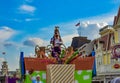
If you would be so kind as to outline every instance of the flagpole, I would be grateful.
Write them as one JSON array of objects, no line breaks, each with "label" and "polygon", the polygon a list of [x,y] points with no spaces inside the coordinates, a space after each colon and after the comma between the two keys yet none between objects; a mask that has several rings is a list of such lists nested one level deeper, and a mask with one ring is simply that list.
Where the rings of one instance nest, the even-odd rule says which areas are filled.
[{"label": "flagpole", "polygon": [[[79,24],[80,34],[81,37],[81,29]],[[80,21],[79,22],[80,24]]]},{"label": "flagpole", "polygon": [[78,27],[79,31],[80,29],[80,34],[79,34],[81,37],[81,30],[80,25],[80,21],[74,26]]}]

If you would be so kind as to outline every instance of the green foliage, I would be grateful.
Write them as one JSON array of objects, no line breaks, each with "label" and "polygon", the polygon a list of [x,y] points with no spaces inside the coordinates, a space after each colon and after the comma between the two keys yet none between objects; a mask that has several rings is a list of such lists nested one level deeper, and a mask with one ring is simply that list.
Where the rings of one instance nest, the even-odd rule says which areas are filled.
[{"label": "green foliage", "polygon": [[60,56],[60,58],[64,58],[65,54],[65,50],[62,50]]},{"label": "green foliage", "polygon": [[74,52],[68,59],[67,59],[65,63],[68,64],[69,64],[71,60],[75,58],[79,53],[79,51]]}]

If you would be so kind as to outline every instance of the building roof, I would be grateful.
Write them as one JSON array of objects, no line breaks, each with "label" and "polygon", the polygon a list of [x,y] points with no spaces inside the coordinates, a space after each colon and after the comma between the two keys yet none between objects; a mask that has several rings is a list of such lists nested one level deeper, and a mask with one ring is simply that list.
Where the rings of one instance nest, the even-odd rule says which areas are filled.
[{"label": "building roof", "polygon": [[[25,66],[25,70],[31,70],[32,69],[36,71],[41,71],[39,70],[44,71],[46,70],[46,66],[49,64],[54,64],[56,61],[56,59],[45,59],[35,58],[25,57],[24,60]],[[77,70],[89,70],[93,68],[94,57],[88,57],[84,58],[78,58],[72,61],[71,64],[75,64],[76,71]]]},{"label": "building roof", "polygon": [[94,62],[94,58],[96,57],[89,57],[81,58],[83,57],[78,57],[78,58],[72,61],[71,64],[75,64],[75,69],[78,70],[92,70],[93,68]]},{"label": "building roof", "polygon": [[83,45],[87,43],[90,43],[92,41],[86,38],[88,37],[79,36],[77,37],[73,37],[72,40],[71,46],[72,46],[74,51]]},{"label": "building roof", "polygon": [[50,64],[54,64],[56,61],[55,59],[45,59],[37,58],[25,57],[24,60],[25,66],[25,70],[29,70],[34,69],[32,70],[41,71],[39,70],[43,71],[46,70],[46,65]]},{"label": "building roof", "polygon": [[107,25],[105,26],[99,30],[99,33],[104,31],[107,30],[108,32],[109,29],[113,29],[113,26],[111,25]]}]

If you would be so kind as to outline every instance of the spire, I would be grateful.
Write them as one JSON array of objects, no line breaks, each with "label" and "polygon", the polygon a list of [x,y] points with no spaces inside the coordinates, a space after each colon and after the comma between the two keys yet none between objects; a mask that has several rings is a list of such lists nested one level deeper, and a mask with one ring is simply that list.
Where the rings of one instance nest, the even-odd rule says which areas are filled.
[{"label": "spire", "polygon": [[[120,15],[120,5],[119,7],[117,16],[118,18],[117,19],[119,19]],[[117,20],[117,21],[118,21],[119,20]]]},{"label": "spire", "polygon": [[114,20],[113,25],[114,27],[117,23],[120,17],[120,5],[118,11],[117,16],[114,17]]}]

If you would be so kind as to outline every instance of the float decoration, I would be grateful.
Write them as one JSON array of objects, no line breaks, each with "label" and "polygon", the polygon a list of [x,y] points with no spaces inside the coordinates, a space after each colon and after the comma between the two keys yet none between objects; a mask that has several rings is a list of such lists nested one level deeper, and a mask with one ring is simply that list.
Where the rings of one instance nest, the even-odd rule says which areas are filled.
[{"label": "float decoration", "polygon": [[[52,68],[50,66],[51,64],[53,67],[53,68],[57,68],[62,69],[59,67],[63,67],[64,70],[61,71],[66,71],[67,73],[66,69],[68,69],[65,67],[71,65],[70,69],[71,67],[73,70],[70,70],[69,73],[73,73],[74,70],[74,76],[72,75],[71,79],[72,78],[76,79],[74,80],[79,82],[77,83],[84,83],[88,81],[90,81],[87,83],[91,83],[92,76],[92,72],[94,61],[94,57],[81,57],[82,55],[80,49],[79,49],[76,51],[70,50],[64,45],[60,35],[59,28],[60,27],[56,26],[54,32],[54,34],[50,41],[50,45],[49,45],[46,47],[41,47],[37,45],[35,47],[35,54],[36,58],[32,57],[27,57],[21,58],[22,62],[20,62],[22,69],[21,67],[21,71],[25,71],[25,73],[23,73],[25,78],[24,79],[24,83],[31,83],[31,81],[29,77],[31,77],[31,75],[35,79],[36,76],[39,75],[40,75],[41,79],[42,82],[45,83],[47,82],[48,83],[53,83],[51,78],[48,76],[54,75],[50,73],[52,73]],[[84,74],[86,75],[89,75],[86,80],[86,76],[85,79],[81,80],[79,80],[78,76],[83,76],[84,79]],[[32,69],[35,71],[31,74],[28,74],[30,73],[28,72]],[[85,72],[87,73],[78,73],[81,71]],[[58,74],[60,73],[54,72],[54,74]],[[70,79],[70,78],[66,78],[66,80]],[[47,53],[48,56],[44,55]],[[47,80],[51,80],[51,82],[48,82],[49,81]],[[69,75],[68,77],[70,77]],[[57,78],[56,80],[58,80]]]},{"label": "float decoration", "polygon": [[120,45],[115,45],[112,50],[112,53],[113,57],[111,58],[115,59],[120,58]]}]

